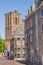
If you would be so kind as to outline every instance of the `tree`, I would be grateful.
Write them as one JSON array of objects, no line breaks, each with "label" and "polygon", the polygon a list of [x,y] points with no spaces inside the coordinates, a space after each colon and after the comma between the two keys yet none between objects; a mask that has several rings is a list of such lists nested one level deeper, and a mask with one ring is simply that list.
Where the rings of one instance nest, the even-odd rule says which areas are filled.
[{"label": "tree", "polygon": [[1,38],[0,36],[0,52],[4,52],[4,47],[5,49],[4,42],[3,38]]}]

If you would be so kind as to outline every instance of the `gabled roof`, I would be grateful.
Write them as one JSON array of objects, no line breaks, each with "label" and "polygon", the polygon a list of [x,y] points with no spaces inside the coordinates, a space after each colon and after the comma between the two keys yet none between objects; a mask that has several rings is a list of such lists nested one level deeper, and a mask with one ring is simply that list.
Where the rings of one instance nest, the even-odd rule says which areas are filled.
[{"label": "gabled roof", "polygon": [[38,8],[39,8],[43,7],[43,2],[42,2]]},{"label": "gabled roof", "polygon": [[43,7],[43,3],[42,1],[40,5],[37,9],[36,7],[35,10],[30,13],[26,18],[25,20],[26,20],[32,16],[34,14],[42,7]]}]

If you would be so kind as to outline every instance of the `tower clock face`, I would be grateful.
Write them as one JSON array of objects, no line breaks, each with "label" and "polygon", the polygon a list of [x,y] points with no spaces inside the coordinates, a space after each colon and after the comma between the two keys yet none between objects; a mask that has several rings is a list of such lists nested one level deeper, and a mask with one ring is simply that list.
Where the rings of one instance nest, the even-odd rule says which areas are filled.
[{"label": "tower clock face", "polygon": [[21,33],[22,34],[23,34],[22,30]]}]

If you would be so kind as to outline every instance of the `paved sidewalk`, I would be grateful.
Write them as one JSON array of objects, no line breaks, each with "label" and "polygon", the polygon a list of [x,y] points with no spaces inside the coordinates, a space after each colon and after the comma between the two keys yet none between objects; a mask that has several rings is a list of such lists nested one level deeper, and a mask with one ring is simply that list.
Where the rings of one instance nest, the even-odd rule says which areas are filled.
[{"label": "paved sidewalk", "polygon": [[0,57],[0,65],[26,65],[24,64],[20,64],[22,63],[17,62],[14,60],[7,60],[6,58],[2,57]]}]

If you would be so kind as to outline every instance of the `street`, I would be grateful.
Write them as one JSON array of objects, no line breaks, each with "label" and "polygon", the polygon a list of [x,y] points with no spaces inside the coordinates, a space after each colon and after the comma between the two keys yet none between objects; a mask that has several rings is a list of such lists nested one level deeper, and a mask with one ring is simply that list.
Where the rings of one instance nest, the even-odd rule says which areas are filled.
[{"label": "street", "polygon": [[24,64],[20,64],[22,63],[17,62],[14,60],[7,60],[6,58],[2,57],[0,57],[0,65],[26,65]]}]

